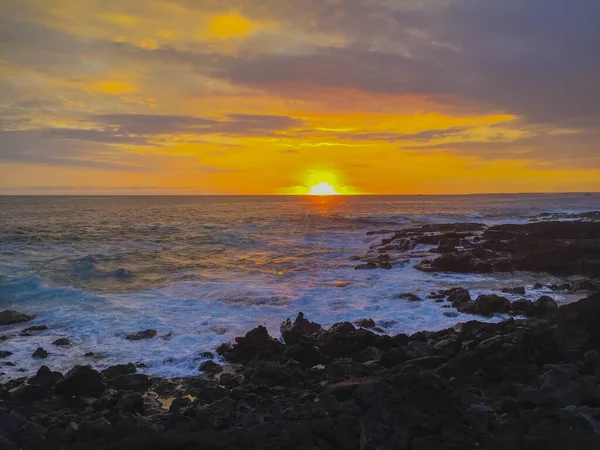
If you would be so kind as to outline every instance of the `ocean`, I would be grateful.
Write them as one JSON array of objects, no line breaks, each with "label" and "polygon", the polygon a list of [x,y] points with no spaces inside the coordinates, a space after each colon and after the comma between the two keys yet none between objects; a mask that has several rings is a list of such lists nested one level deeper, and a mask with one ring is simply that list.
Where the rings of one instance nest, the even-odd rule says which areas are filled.
[{"label": "ocean", "polygon": [[[11,351],[16,365],[0,367],[4,379],[33,374],[42,364],[63,372],[75,364],[92,364],[101,369],[116,363],[139,362],[147,373],[169,377],[197,374],[202,354],[262,323],[273,336],[279,336],[279,323],[303,310],[307,318],[328,327],[335,322],[371,318],[386,325],[384,331],[391,334],[443,329],[474,316],[447,317],[435,301],[410,302],[397,297],[402,293],[413,293],[424,298],[432,291],[461,285],[476,294],[493,292],[502,287],[554,281],[527,273],[473,275],[422,273],[413,268],[420,257],[388,270],[354,270],[353,256],[360,255],[386,235],[366,233],[377,230],[393,230],[420,224],[453,222],[524,223],[543,213],[600,211],[600,195],[566,194],[523,194],[519,195],[270,197],[246,196],[136,196],[0,197],[0,310],[13,309],[37,316],[32,323],[0,328],[0,335],[12,336],[0,344],[0,349]],[[149,328],[158,330],[158,338],[130,342],[125,335]],[[17,332],[31,325],[48,325],[48,330],[22,337]],[[31,353],[40,345],[52,354],[45,360],[32,359]],[[70,347],[56,347],[51,342],[65,336],[74,344]],[[83,355],[90,351],[103,357],[93,361]],[[558,302],[568,299],[552,294]]]}]

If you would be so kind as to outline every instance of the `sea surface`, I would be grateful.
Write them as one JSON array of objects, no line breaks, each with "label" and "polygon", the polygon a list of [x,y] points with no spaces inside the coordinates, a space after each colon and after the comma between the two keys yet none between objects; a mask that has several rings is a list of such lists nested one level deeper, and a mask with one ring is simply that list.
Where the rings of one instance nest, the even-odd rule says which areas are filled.
[{"label": "sea surface", "polygon": [[[11,336],[0,344],[0,349],[15,353],[0,363],[3,379],[34,373],[42,364],[63,371],[78,363],[106,367],[115,363],[142,362],[147,373],[165,376],[183,376],[197,373],[202,354],[262,323],[273,336],[279,336],[279,323],[303,310],[307,318],[325,325],[367,317],[386,323],[387,334],[443,329],[473,316],[445,317],[447,310],[434,301],[410,302],[398,298],[398,294],[410,292],[425,298],[429,292],[458,285],[468,288],[475,295],[504,287],[554,281],[527,273],[496,275],[425,274],[412,268],[420,259],[390,270],[353,270],[356,263],[348,258],[368,251],[383,235],[366,235],[369,231],[443,222],[524,223],[541,213],[600,211],[600,194],[529,194],[525,195],[303,197],[170,196],[0,197],[0,310],[11,309],[37,315],[32,323],[0,328],[0,335]],[[149,328],[158,330],[158,338],[128,342],[125,335]],[[28,325],[48,325],[48,330],[21,337],[18,333]],[[32,359],[31,353],[40,345],[52,354],[45,360]],[[74,346],[63,348],[50,344],[59,337],[69,337]],[[87,351],[102,355],[98,361],[83,357]],[[552,294],[559,302],[568,299]],[[534,299],[541,293],[527,294]]]}]

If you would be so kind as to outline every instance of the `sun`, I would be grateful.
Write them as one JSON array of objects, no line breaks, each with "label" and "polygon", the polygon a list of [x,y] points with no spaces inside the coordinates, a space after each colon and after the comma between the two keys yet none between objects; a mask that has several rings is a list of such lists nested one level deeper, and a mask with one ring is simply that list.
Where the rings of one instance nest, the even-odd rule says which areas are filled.
[{"label": "sun", "polygon": [[315,185],[311,186],[310,191],[309,189],[308,195],[337,195],[339,194],[332,185],[326,182],[322,181]]}]

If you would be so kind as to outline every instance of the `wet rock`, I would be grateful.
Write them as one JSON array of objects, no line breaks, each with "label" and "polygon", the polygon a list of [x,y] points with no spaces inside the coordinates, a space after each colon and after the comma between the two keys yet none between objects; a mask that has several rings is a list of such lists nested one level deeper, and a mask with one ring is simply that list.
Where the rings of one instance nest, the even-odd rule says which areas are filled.
[{"label": "wet rock", "polygon": [[514,294],[525,295],[526,291],[524,286],[517,286],[519,287],[515,287],[503,288],[502,291],[503,293]]},{"label": "wet rock", "polygon": [[106,356],[102,354],[100,354],[93,352],[86,352],[84,355],[84,357],[89,358],[95,360],[99,360],[105,358]]},{"label": "wet rock", "polygon": [[28,380],[28,384],[39,386],[47,390],[48,390],[61,380],[63,376],[60,372],[52,371],[46,366],[42,366],[33,377]]},{"label": "wet rock", "polygon": [[400,299],[404,299],[412,302],[421,301],[423,300],[418,296],[414,294],[410,293],[402,293],[404,294],[400,294],[399,297]]},{"label": "wet rock", "polygon": [[153,329],[148,329],[146,330],[137,332],[137,333],[130,334],[126,336],[127,341],[128,340],[135,340],[133,341],[148,339],[154,338],[157,334],[157,331]]},{"label": "wet rock", "polygon": [[551,318],[555,315],[558,310],[558,306],[556,302],[551,297],[547,296],[543,296],[536,300],[533,304],[533,308],[532,315],[539,318]]},{"label": "wet rock", "polygon": [[304,314],[300,312],[293,323],[289,318],[280,325],[280,329],[282,337],[287,344],[293,344],[305,342],[316,342],[325,331],[322,329],[321,325],[313,322],[311,322],[304,318]]},{"label": "wet rock", "polygon": [[202,371],[206,373],[213,374],[219,373],[223,371],[223,367],[216,363],[211,360],[207,360],[200,364],[199,370]]},{"label": "wet rock", "polygon": [[485,316],[491,316],[497,313],[508,313],[511,308],[511,304],[506,298],[493,294],[491,295],[481,295],[476,299],[474,309],[474,313]]},{"label": "wet rock", "polygon": [[559,285],[554,284],[550,286],[550,289],[554,291],[570,291],[572,290],[572,286],[571,283],[570,283],[566,282],[568,283],[563,283]]},{"label": "wet rock", "polygon": [[1,350],[0,351],[0,359],[2,359],[7,358],[7,357],[12,355],[13,353],[9,351]]},{"label": "wet rock", "polygon": [[455,312],[444,312],[443,315],[447,317],[452,318],[458,317],[459,314]]},{"label": "wet rock", "polygon": [[368,328],[373,329],[376,325],[374,320],[369,318],[363,318],[355,321],[354,323],[360,327],[364,328]]},{"label": "wet rock", "polygon": [[81,366],[77,365],[70,370],[65,375],[55,386],[57,392],[69,396],[85,396],[98,397],[105,390],[106,386],[100,373],[96,371],[89,366]]},{"label": "wet rock", "polygon": [[139,392],[131,391],[126,391],[122,396],[118,402],[116,407],[120,414],[130,413],[135,414],[144,414],[145,407],[144,406],[144,400],[142,396]]},{"label": "wet rock", "polygon": [[33,326],[26,328],[22,330],[22,333],[28,333],[33,332],[44,331],[48,329],[49,328],[45,325],[40,325],[38,326]]},{"label": "wet rock", "polygon": [[544,286],[543,285],[539,283],[535,283],[533,287],[534,290],[538,290],[543,289]]},{"label": "wet rock", "polygon": [[523,315],[528,317],[532,315],[535,308],[534,304],[530,301],[525,299],[521,299],[511,303],[511,308],[513,312]]},{"label": "wet rock", "polygon": [[283,354],[284,346],[279,341],[271,337],[265,327],[260,326],[248,332],[245,336],[236,338],[234,344],[223,344],[217,347],[217,352],[226,359],[232,362],[245,363],[255,360],[272,360],[277,359]]},{"label": "wet rock", "polygon": [[50,355],[49,354],[46,350],[41,347],[39,347],[32,353],[32,357],[34,358],[38,358],[43,359],[48,357]]},{"label": "wet rock", "polygon": [[29,315],[12,310],[5,310],[0,312],[0,326],[9,325],[30,321],[34,319],[34,316]]},{"label": "wet rock", "polygon": [[111,366],[101,371],[101,373],[108,381],[122,375],[133,374],[131,373],[136,373],[137,369],[133,363],[129,363],[127,364],[120,364]]},{"label": "wet rock", "polygon": [[131,373],[129,374],[121,375],[109,381],[110,386],[118,390],[122,390],[145,391],[152,385],[148,375],[137,373]]},{"label": "wet rock", "polygon": [[444,295],[447,295],[447,301],[452,303],[452,307],[456,307],[460,304],[469,302],[472,300],[470,294],[468,290],[463,288],[455,288],[444,292]]},{"label": "wet rock", "polygon": [[471,301],[469,302],[461,303],[456,307],[458,312],[468,314],[475,314],[475,302]]},{"label": "wet rock", "polygon": [[206,359],[212,359],[214,358],[214,354],[213,353],[209,351],[205,351],[200,354],[200,357]]},{"label": "wet rock", "polygon": [[52,344],[56,346],[69,346],[71,345],[71,341],[67,338],[60,338],[56,340],[52,343]]}]

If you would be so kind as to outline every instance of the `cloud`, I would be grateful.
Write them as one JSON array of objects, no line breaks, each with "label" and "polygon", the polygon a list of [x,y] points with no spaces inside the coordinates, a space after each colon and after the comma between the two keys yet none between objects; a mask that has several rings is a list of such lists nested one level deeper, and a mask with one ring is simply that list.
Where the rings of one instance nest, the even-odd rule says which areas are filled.
[{"label": "cloud", "polygon": [[450,127],[452,128],[442,129],[426,130],[415,133],[399,133],[387,132],[346,134],[338,135],[338,138],[342,138],[354,140],[367,140],[392,142],[405,141],[422,141],[426,142],[432,140],[441,139],[454,136],[468,130],[466,127]]}]

